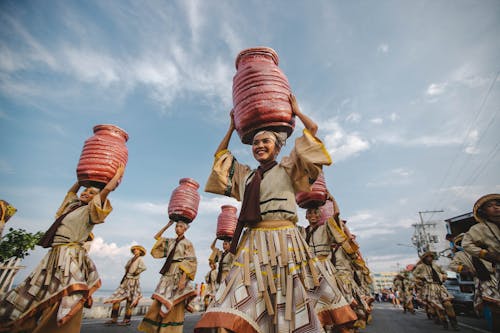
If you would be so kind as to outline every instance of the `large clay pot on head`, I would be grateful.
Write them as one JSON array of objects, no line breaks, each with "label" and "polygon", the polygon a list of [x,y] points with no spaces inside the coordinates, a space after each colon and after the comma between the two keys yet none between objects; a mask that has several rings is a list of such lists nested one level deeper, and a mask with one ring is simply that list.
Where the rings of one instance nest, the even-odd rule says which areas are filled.
[{"label": "large clay pot on head", "polygon": [[126,165],[128,158],[128,150],[126,144],[129,135],[122,129],[117,126],[108,124],[95,125],[93,129],[94,135],[85,141],[80,157],[76,172],[79,184],[86,187],[93,186],[102,188],[113,178],[120,163]]},{"label": "large clay pot on head", "polygon": [[217,222],[217,227],[216,234],[217,238],[223,240],[227,240],[232,239],[237,223],[237,208],[233,206],[229,205],[222,205],[221,208],[221,212],[218,217]]},{"label": "large clay pot on head", "polygon": [[169,218],[174,221],[180,221],[188,223],[192,222],[197,215],[200,200],[200,196],[198,192],[199,184],[193,178],[183,178],[179,180],[179,186],[175,188],[171,195],[168,210]]},{"label": "large clay pot on head", "polygon": [[269,129],[280,132],[286,132],[289,137],[294,129],[295,121],[289,100],[291,90],[287,78],[278,66],[279,60],[278,56],[273,49],[266,47],[257,47],[243,50],[238,55],[235,63],[237,71],[233,79],[233,104],[234,118],[236,130],[243,143],[251,145],[254,134],[258,131],[264,129]]},{"label": "large clay pot on head", "polygon": [[328,193],[323,173],[319,173],[318,177],[311,187],[311,191],[307,192],[300,192],[296,193],[296,201],[299,207],[307,209],[308,208],[317,208],[325,204],[327,197]]}]

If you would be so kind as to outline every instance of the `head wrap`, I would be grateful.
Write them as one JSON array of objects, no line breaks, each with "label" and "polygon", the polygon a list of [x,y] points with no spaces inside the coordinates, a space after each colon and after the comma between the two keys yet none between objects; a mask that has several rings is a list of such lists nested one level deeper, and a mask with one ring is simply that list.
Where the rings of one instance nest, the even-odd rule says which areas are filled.
[{"label": "head wrap", "polygon": [[254,136],[254,138],[259,135],[266,134],[266,133],[270,134],[272,138],[273,138],[276,145],[279,148],[283,147],[286,143],[287,135],[285,132],[277,132],[269,130],[260,130],[262,131],[258,131]]}]

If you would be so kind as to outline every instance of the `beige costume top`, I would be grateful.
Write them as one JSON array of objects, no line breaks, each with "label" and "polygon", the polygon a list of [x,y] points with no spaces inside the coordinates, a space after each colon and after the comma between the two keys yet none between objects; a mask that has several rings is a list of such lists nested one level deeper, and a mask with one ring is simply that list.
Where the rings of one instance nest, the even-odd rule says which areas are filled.
[{"label": "beige costume top", "polygon": [[305,227],[306,240],[309,235],[308,244],[309,246],[316,256],[322,259],[331,257],[331,244],[336,242],[329,227],[328,222],[315,228],[311,228],[311,226]]},{"label": "beige costume top", "polygon": [[414,278],[419,279],[425,282],[430,283],[436,283],[433,279],[431,265],[438,274],[439,280],[441,283],[447,279],[447,275],[446,274],[442,269],[442,268],[433,262],[429,265],[426,264],[422,262],[422,263],[418,264],[413,272],[413,274]]},{"label": "beige costume top", "polygon": [[[76,243],[83,244],[87,239],[95,224],[103,223],[105,218],[112,211],[112,206],[108,200],[103,204],[101,204],[100,196],[96,195],[88,204],[76,209],[65,217],[57,230],[52,244],[54,245],[70,243]],[[67,211],[71,206],[79,201],[77,194],[72,192],[68,192],[56,214],[56,219]]]},{"label": "beige costume top", "polygon": [[[321,142],[305,129],[304,135],[296,139],[295,145],[289,156],[284,157],[278,165],[267,171],[260,185],[260,207],[262,220],[288,220],[296,223],[298,219],[296,212],[295,191],[310,191],[311,179],[315,180],[321,171],[323,165],[331,165],[331,158]],[[223,150],[216,154],[212,172],[206,184],[205,191],[233,197],[239,201],[243,198],[245,187],[253,177],[254,173],[249,166],[240,164],[228,150]]]},{"label": "beige costume top", "polygon": [[477,257],[483,258],[485,253],[488,252],[500,254],[500,228],[496,224],[482,219],[482,221],[474,225],[466,232],[462,241],[462,246],[467,253]]}]

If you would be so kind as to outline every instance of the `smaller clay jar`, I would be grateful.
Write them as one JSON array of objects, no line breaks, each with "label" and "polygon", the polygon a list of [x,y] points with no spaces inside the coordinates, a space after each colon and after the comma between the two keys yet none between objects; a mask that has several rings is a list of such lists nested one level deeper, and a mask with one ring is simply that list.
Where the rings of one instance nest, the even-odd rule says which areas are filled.
[{"label": "smaller clay jar", "polygon": [[217,238],[223,240],[227,240],[233,237],[236,228],[237,222],[237,208],[233,206],[229,205],[222,205],[221,208],[221,212],[218,217],[217,222],[217,227],[216,234]]},{"label": "smaller clay jar", "polygon": [[324,205],[327,198],[327,190],[325,181],[323,173],[319,173],[318,177],[311,187],[311,191],[307,192],[300,192],[296,193],[296,201],[299,207],[307,209],[308,208],[316,208]]},{"label": "smaller clay jar", "polygon": [[76,172],[78,180],[80,185],[85,187],[94,186],[101,188],[111,180],[115,174],[120,163],[126,165],[128,158],[128,150],[126,144],[129,135],[122,129],[117,126],[108,124],[95,125],[93,129],[94,135],[85,141],[80,157]]},{"label": "smaller clay jar", "polygon": [[193,178],[183,178],[179,180],[179,186],[175,188],[171,195],[168,210],[169,218],[174,221],[180,221],[188,223],[192,222],[197,215],[200,200],[200,196],[198,192],[199,185]]}]

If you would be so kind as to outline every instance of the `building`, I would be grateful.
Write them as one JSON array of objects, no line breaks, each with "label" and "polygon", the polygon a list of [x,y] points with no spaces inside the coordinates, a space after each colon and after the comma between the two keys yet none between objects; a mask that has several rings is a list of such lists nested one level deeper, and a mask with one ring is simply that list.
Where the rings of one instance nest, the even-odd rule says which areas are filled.
[{"label": "building", "polygon": [[397,274],[397,272],[382,272],[378,273],[372,273],[373,283],[374,292],[381,292],[385,289],[388,289],[393,287],[393,282],[394,278]]},{"label": "building", "polygon": [[449,242],[445,239],[448,232],[446,224],[439,221],[429,221],[429,222],[413,224],[414,229],[414,233],[411,240],[417,251],[419,257],[426,252],[429,251],[435,252],[438,256],[437,263],[443,267],[445,267],[449,264],[449,260],[448,256],[451,254]]}]

